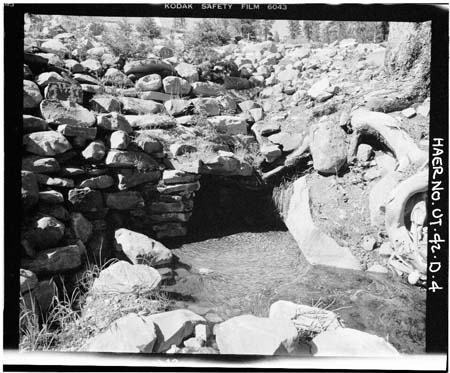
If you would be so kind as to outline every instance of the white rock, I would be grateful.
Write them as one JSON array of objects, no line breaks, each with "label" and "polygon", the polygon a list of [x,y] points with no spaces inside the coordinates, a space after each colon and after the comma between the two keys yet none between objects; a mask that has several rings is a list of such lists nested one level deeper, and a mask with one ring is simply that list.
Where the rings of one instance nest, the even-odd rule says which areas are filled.
[{"label": "white rock", "polygon": [[93,282],[92,291],[95,293],[143,293],[150,292],[158,287],[161,281],[161,276],[157,270],[149,266],[139,264],[133,265],[124,261],[118,261],[100,272],[100,276]]},{"label": "white rock", "polygon": [[247,354],[258,355],[277,355],[281,354],[285,355],[295,351],[298,336],[297,331],[292,321],[280,319],[261,318],[251,315],[241,315],[230,319],[220,324],[215,327],[216,341],[221,354],[236,354],[243,355]]},{"label": "white rock", "polygon": [[156,342],[157,336],[154,323],[134,313],[130,313],[120,318],[111,324],[108,329],[89,340],[81,349],[81,351],[100,352],[140,353],[151,353]]},{"label": "white rock", "polygon": [[417,271],[412,271],[408,276],[408,281],[411,285],[415,285],[420,279],[421,278],[421,274]]},{"label": "white rock", "polygon": [[381,356],[398,356],[399,354],[396,349],[382,338],[358,330],[347,328],[331,330],[321,333],[312,340],[312,351],[314,356],[339,356],[358,357]]},{"label": "white rock", "polygon": [[411,118],[415,116],[416,114],[416,112],[414,108],[408,108],[406,109],[405,109],[401,111],[402,115],[406,117],[407,118]]},{"label": "white rock", "polygon": [[159,242],[143,234],[139,233],[123,228],[122,228],[115,231],[115,244],[116,250],[121,251],[135,264],[145,264],[152,266],[166,264],[170,263],[172,259],[172,254],[169,249]]},{"label": "white rock", "polygon": [[371,236],[365,236],[363,240],[362,245],[363,249],[367,251],[371,251],[375,248],[376,240]]},{"label": "white rock", "polygon": [[369,272],[377,273],[386,274],[389,272],[387,268],[377,263],[376,263],[367,269],[368,273]]}]

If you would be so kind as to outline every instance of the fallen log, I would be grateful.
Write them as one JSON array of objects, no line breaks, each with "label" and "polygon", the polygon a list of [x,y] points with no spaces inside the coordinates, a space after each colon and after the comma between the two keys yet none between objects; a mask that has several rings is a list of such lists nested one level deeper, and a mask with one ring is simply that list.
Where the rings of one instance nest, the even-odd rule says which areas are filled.
[{"label": "fallen log", "polygon": [[349,158],[354,159],[357,153],[357,148],[363,136],[370,136],[378,141],[392,152],[395,156],[398,162],[398,170],[400,171],[405,169],[411,165],[423,166],[428,160],[428,154],[417,146],[411,137],[407,134],[405,130],[400,127],[398,121],[394,118],[387,114],[369,111],[364,109],[356,109],[351,116],[351,125],[354,132],[354,136],[351,143],[349,151]]}]

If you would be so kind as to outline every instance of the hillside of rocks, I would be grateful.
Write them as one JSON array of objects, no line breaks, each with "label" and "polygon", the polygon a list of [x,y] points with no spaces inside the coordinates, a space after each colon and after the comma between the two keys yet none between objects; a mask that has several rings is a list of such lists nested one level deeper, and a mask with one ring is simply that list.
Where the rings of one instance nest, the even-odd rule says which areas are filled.
[{"label": "hillside of rocks", "polygon": [[[78,58],[70,47],[74,34],[56,33],[25,47],[23,90],[22,206],[20,290],[26,306],[36,312],[47,313],[63,284],[73,282],[92,262],[102,266],[82,307],[82,316],[96,327],[74,350],[132,352],[329,355],[374,353],[384,355],[399,353],[384,339],[345,327],[333,312],[285,301],[274,303],[267,318],[243,315],[224,321],[208,319],[189,310],[168,310],[148,301],[139,311],[111,316],[108,322],[96,319],[98,310],[117,303],[117,294],[128,294],[132,305],[168,281],[176,281],[171,266],[176,259],[169,248],[171,240],[187,237],[192,218],[199,229],[222,228],[216,213],[231,210],[230,214],[253,227],[274,221],[286,225],[309,264],[397,276],[415,286],[426,282],[426,209],[429,99],[417,98],[411,79],[390,76],[384,68],[385,44],[361,44],[350,38],[327,45],[240,41],[216,49],[221,60],[194,65],[168,47],[158,45],[147,59],[133,60],[114,55],[94,39],[85,59]],[[239,200],[235,191],[250,196]],[[141,311],[148,306],[153,312]]]}]

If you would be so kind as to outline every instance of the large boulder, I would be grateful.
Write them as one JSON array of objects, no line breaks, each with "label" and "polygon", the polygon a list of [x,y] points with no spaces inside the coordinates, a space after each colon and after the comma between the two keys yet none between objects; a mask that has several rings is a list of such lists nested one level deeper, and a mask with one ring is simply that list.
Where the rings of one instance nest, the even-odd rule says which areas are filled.
[{"label": "large boulder", "polygon": [[325,331],[314,338],[311,343],[312,347],[311,349],[314,356],[330,357],[331,356],[350,357],[399,356],[398,351],[390,344],[383,339],[377,336],[357,330],[348,328],[340,328],[338,329]]},{"label": "large boulder", "polygon": [[345,164],[347,159],[347,148],[345,140],[345,132],[338,126],[331,122],[326,122],[324,123],[320,123],[316,128],[311,131],[311,142],[310,147],[313,160],[314,169],[323,174],[337,174]]},{"label": "large boulder", "polygon": [[53,156],[59,154],[64,153],[72,148],[72,147],[66,138],[60,133],[56,131],[41,131],[28,134],[23,136],[23,143],[25,147],[25,150],[31,153],[42,156]]},{"label": "large boulder", "polygon": [[122,252],[135,264],[146,264],[152,266],[157,266],[170,263],[172,259],[172,255],[171,251],[159,242],[148,237],[146,235],[123,228],[115,231],[115,244],[116,250]]},{"label": "large boulder", "polygon": [[195,326],[199,324],[206,324],[206,320],[202,317],[187,309],[179,309],[177,310],[156,314],[146,317],[145,320],[153,322],[156,326],[157,338],[157,342],[154,349],[155,354],[167,351],[172,345],[180,345],[185,339],[193,334],[195,329]]},{"label": "large boulder", "polygon": [[79,351],[100,352],[135,353],[150,353],[152,352],[157,339],[156,331],[154,323],[134,313],[130,313],[113,322],[106,330],[98,334],[87,342]]},{"label": "large boulder", "polygon": [[126,293],[143,294],[150,293],[158,287],[161,281],[161,276],[157,270],[149,266],[139,264],[133,265],[125,261],[118,261],[100,272],[99,277],[94,282],[92,288],[92,293]]},{"label": "large boulder", "polygon": [[65,125],[69,124],[73,126],[86,127],[91,127],[95,125],[96,121],[95,115],[87,109],[76,103],[70,101],[48,100],[41,101],[40,107],[42,115],[47,122]]},{"label": "large boulder", "polygon": [[262,318],[251,315],[241,315],[230,319],[220,324],[215,328],[216,340],[219,350],[221,354],[246,355],[246,354],[257,355],[286,355],[296,351],[297,337],[297,330],[292,322],[288,320],[278,319]]}]

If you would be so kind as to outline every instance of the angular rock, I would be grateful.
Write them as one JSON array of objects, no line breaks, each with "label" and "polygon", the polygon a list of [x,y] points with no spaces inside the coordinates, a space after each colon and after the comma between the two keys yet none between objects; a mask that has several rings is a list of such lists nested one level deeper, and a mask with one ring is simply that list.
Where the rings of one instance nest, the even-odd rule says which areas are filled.
[{"label": "angular rock", "polygon": [[66,82],[66,80],[59,74],[55,72],[44,72],[37,76],[36,80],[36,84],[42,89],[46,87],[51,83]]},{"label": "angular rock", "polygon": [[329,78],[324,78],[319,81],[313,84],[309,90],[308,89],[307,93],[311,98],[316,99],[322,94],[324,93],[328,93],[327,91],[330,87],[330,83],[328,79]]},{"label": "angular rock", "polygon": [[184,172],[186,171],[178,170],[165,170],[163,173],[163,177],[162,179],[164,183],[164,184],[168,185],[173,184],[190,183],[195,182],[200,179],[200,175]]},{"label": "angular rock", "polygon": [[155,344],[157,339],[155,326],[152,322],[145,319],[134,313],[130,313],[115,321],[104,331],[87,341],[87,343],[79,351],[98,352],[135,353],[152,353]]},{"label": "angular rock", "polygon": [[416,112],[414,108],[408,108],[406,109],[405,109],[401,111],[402,115],[406,117],[407,118],[411,118],[415,116],[416,114]]},{"label": "angular rock", "polygon": [[162,194],[185,194],[194,192],[199,190],[200,188],[200,184],[197,180],[197,182],[181,184],[166,185],[164,186],[158,187],[158,191]]},{"label": "angular rock", "polygon": [[243,90],[253,88],[253,85],[249,80],[242,77],[237,77],[225,76],[224,79],[224,88],[230,90]]},{"label": "angular rock", "polygon": [[55,158],[48,157],[32,156],[27,156],[22,159],[22,170],[28,171],[36,173],[52,173],[59,172],[60,168],[59,164]]},{"label": "angular rock", "polygon": [[180,99],[170,99],[164,103],[164,106],[166,110],[170,115],[174,116],[178,116],[187,114],[191,109],[193,107],[191,101]]},{"label": "angular rock", "polygon": [[45,88],[44,95],[46,99],[54,100],[67,101],[71,101],[79,104],[83,104],[83,92],[82,88],[80,84],[73,84],[69,82],[63,81],[51,81]]},{"label": "angular rock", "polygon": [[106,206],[112,209],[119,210],[128,210],[146,206],[144,200],[140,192],[134,191],[122,191],[115,193],[110,193],[106,194]]},{"label": "angular rock", "polygon": [[345,132],[339,127],[330,122],[322,123],[314,130],[312,132],[310,148],[314,167],[318,172],[325,174],[337,174],[342,167],[346,163],[347,157],[347,149],[345,139]]},{"label": "angular rock", "polygon": [[389,270],[385,267],[384,266],[377,263],[376,263],[372,265],[367,269],[367,272],[382,274],[386,274],[389,273]]},{"label": "angular rock", "polygon": [[29,115],[23,114],[23,119],[22,123],[23,133],[26,134],[37,132],[48,131],[49,127],[47,122],[41,118]]},{"label": "angular rock", "polygon": [[160,75],[156,74],[151,74],[143,77],[137,80],[135,86],[138,89],[142,91],[157,91],[162,88],[162,80]]},{"label": "angular rock", "polygon": [[278,145],[270,145],[266,144],[266,145],[261,146],[260,150],[262,155],[265,157],[266,162],[271,163],[278,159],[282,155],[282,151],[280,149]]},{"label": "angular rock", "polygon": [[105,73],[102,78],[102,82],[106,85],[110,85],[123,88],[124,87],[133,87],[134,85],[132,81],[128,78],[126,74],[115,68],[111,67]]},{"label": "angular rock", "polygon": [[90,75],[77,73],[78,74],[74,74],[73,78],[79,82],[81,84],[87,84],[97,86],[101,86],[101,82]]},{"label": "angular rock", "polygon": [[179,76],[180,76],[185,79],[190,83],[192,83],[198,81],[199,77],[197,69],[194,65],[187,63],[182,62],[176,65],[175,69]]},{"label": "angular rock", "polygon": [[152,91],[148,91],[146,92],[141,93],[137,96],[141,99],[146,100],[151,100],[165,103],[164,102],[169,100],[173,98],[173,95],[165,93]]},{"label": "angular rock", "polygon": [[26,269],[20,268],[20,294],[25,293],[34,289],[38,282],[38,280],[35,274],[31,271]]},{"label": "angular rock", "polygon": [[113,132],[110,137],[110,145],[111,149],[113,149],[126,150],[130,142],[130,139],[127,133],[123,131],[119,130]]},{"label": "angular rock", "polygon": [[105,130],[111,131],[115,131],[120,130],[125,132],[129,134],[133,131],[130,124],[126,118],[126,117],[116,112],[105,114],[99,114],[97,117],[97,126]]},{"label": "angular rock", "polygon": [[95,96],[94,98],[90,100],[90,108],[95,111],[99,113],[106,113],[117,112],[117,113],[121,112],[121,105],[122,107],[121,101],[113,96]]},{"label": "angular rock", "polygon": [[65,45],[60,41],[55,39],[51,39],[42,43],[40,48],[44,51],[48,53],[53,53],[63,58],[65,55],[69,53],[69,51]]},{"label": "angular rock", "polygon": [[144,114],[153,114],[158,113],[163,111],[163,105],[153,101],[149,100],[144,100],[135,98],[127,97],[121,97],[120,99],[122,103],[123,107],[123,112],[127,114],[141,115]]},{"label": "angular rock", "polygon": [[74,233],[76,238],[80,239],[82,243],[87,243],[93,232],[93,227],[91,223],[80,213],[71,213],[70,217],[71,219],[71,227]]},{"label": "angular rock", "polygon": [[133,264],[145,264],[151,266],[160,266],[165,264],[169,264],[172,260],[172,254],[169,249],[157,241],[152,239],[146,235],[123,228],[115,231],[115,247],[117,251],[124,253]]},{"label": "angular rock", "polygon": [[31,153],[42,156],[52,156],[66,152],[72,148],[70,144],[67,140],[63,135],[56,131],[42,131],[29,134],[23,136],[23,143],[25,146],[25,150]]},{"label": "angular rock", "polygon": [[[255,134],[257,138],[261,136],[267,136],[280,132],[280,124],[276,123],[254,123],[256,124],[252,125],[251,129]],[[279,141],[282,139],[279,137],[274,137],[274,142]]]},{"label": "angular rock", "polygon": [[[269,136],[268,138],[272,143],[277,144],[281,146],[283,152],[291,152],[298,148],[303,142],[304,137],[300,134],[290,134],[286,132],[280,132]],[[272,128],[273,129],[277,128],[274,125]],[[265,128],[266,131],[270,129]]]},{"label": "angular rock", "polygon": [[106,151],[106,148],[104,143],[100,140],[96,140],[96,141],[91,142],[81,153],[84,159],[92,161],[99,161],[103,159],[105,155]]},{"label": "angular rock", "polygon": [[22,259],[21,267],[30,270],[38,275],[45,275],[63,273],[78,268],[81,264],[81,255],[79,246],[75,245],[68,245],[70,246],[59,247],[42,251],[37,254],[35,258],[31,259]]},{"label": "angular rock", "polygon": [[312,340],[312,352],[314,356],[332,356],[353,357],[357,356],[361,357],[378,356],[398,356],[399,354],[395,348],[383,339],[377,336],[357,330],[348,328],[342,328],[331,330],[321,333]]},{"label": "angular rock", "polygon": [[230,319],[220,324],[215,328],[216,340],[219,350],[221,354],[242,355],[250,354],[253,355],[286,355],[295,351],[297,340],[297,330],[291,321],[280,319],[261,318],[251,315],[241,315]]},{"label": "angular rock", "polygon": [[57,131],[63,134],[64,136],[69,137],[75,137],[81,139],[95,139],[95,138],[97,134],[97,128],[95,127],[82,127],[71,125],[59,125],[57,129]]},{"label": "angular rock", "polygon": [[24,80],[23,83],[23,108],[26,109],[33,109],[39,106],[43,98],[40,91],[38,86],[33,82],[28,80]]},{"label": "angular rock", "polygon": [[220,133],[228,135],[247,134],[247,124],[245,120],[241,117],[233,116],[215,116],[208,119],[208,120],[216,130]]},{"label": "angular rock", "polygon": [[196,96],[203,97],[212,97],[219,96],[224,94],[224,90],[222,86],[218,84],[211,82],[193,82],[192,85],[193,92]]},{"label": "angular rock", "polygon": [[137,293],[141,294],[150,293],[160,285],[161,277],[157,270],[147,265],[137,264],[133,265],[125,261],[118,261],[100,272],[99,278],[95,279],[92,288],[92,292],[97,294],[106,293]]},{"label": "angular rock", "polygon": [[130,169],[120,169],[117,175],[118,177],[118,184],[117,186],[119,190],[123,190],[134,187],[141,184],[156,182],[158,181],[161,175],[161,172],[157,170],[155,171],[139,172],[141,171]]},{"label": "angular rock", "polygon": [[91,127],[95,125],[96,121],[95,115],[82,106],[70,101],[47,100],[43,100],[40,105],[41,112],[44,119],[50,123],[63,124],[61,125],[67,124],[82,127]]},{"label": "angular rock", "polygon": [[220,114],[220,106],[217,100],[213,98],[198,98],[191,100],[191,101],[194,106],[197,113],[203,114],[209,117],[210,116],[215,116]]},{"label": "angular rock", "polygon": [[193,334],[195,326],[199,324],[205,324],[206,320],[202,317],[187,309],[179,309],[177,310],[151,315],[145,318],[146,320],[151,321],[156,324],[157,338],[157,342],[154,348],[154,353],[159,353],[167,351],[172,345],[179,345],[188,337]]},{"label": "angular rock", "polygon": [[103,207],[103,202],[102,193],[97,190],[93,190],[89,188],[75,188],[68,191],[68,201],[72,206],[72,211],[85,212],[93,212],[100,211]]},{"label": "angular rock", "polygon": [[71,179],[66,178],[50,177],[48,175],[40,174],[36,174],[36,179],[37,177],[38,184],[55,187],[71,188],[74,187],[74,181]]},{"label": "angular rock", "polygon": [[177,77],[173,76],[169,76],[165,78],[164,78],[162,82],[164,90],[165,93],[173,95],[188,95],[190,92],[192,88],[188,81],[187,81],[182,78]]},{"label": "angular rock", "polygon": [[108,188],[114,185],[114,180],[111,176],[107,175],[101,175],[99,176],[98,176],[83,180],[79,185],[80,188],[84,188],[99,189],[103,189]]},{"label": "angular rock", "polygon": [[106,165],[110,167],[127,168],[136,168],[142,171],[147,171],[156,170],[158,167],[158,163],[150,156],[145,153],[141,152],[124,151],[114,150],[110,150],[107,155],[105,162]]},{"label": "angular rock", "polygon": [[91,73],[94,74],[100,75],[103,69],[103,68],[100,62],[94,59],[88,59],[86,60],[81,62],[81,64],[85,70],[86,71]]},{"label": "angular rock", "polygon": [[359,162],[365,162],[369,161],[373,154],[373,149],[370,145],[366,144],[360,144],[358,147],[357,154],[357,158]]}]

